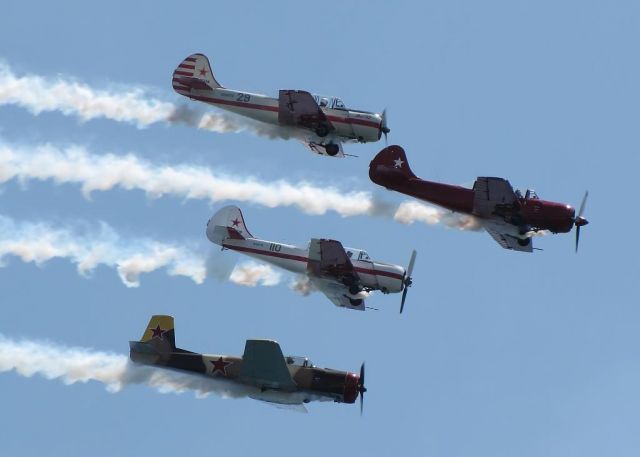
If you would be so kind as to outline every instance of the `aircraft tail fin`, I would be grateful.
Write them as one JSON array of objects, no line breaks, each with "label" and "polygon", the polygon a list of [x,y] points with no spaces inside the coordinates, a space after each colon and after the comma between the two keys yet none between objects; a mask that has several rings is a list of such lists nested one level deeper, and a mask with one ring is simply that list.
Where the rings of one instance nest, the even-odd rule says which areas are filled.
[{"label": "aircraft tail fin", "polygon": [[150,320],[140,340],[138,341],[130,341],[130,357],[134,362],[149,363],[154,363],[159,359],[168,357],[171,353],[176,352],[175,337],[174,320],[172,316],[164,315],[153,315]]},{"label": "aircraft tail fin", "polygon": [[241,211],[237,206],[230,205],[220,209],[212,216],[208,222],[206,231],[207,237],[212,243],[220,245],[226,239],[239,239],[254,238],[247,228]]},{"label": "aircraft tail fin", "polygon": [[402,182],[416,177],[410,168],[407,157],[403,148],[397,145],[393,145],[384,148],[373,159],[370,164],[369,175],[371,180],[377,184],[388,187],[387,183],[393,183]]},{"label": "aircraft tail fin", "polygon": [[213,74],[208,58],[202,54],[197,53],[189,56],[183,60],[173,72],[172,80],[172,84],[175,91],[180,94],[189,97],[192,89],[197,90],[207,90],[211,91],[222,86],[218,83]]}]

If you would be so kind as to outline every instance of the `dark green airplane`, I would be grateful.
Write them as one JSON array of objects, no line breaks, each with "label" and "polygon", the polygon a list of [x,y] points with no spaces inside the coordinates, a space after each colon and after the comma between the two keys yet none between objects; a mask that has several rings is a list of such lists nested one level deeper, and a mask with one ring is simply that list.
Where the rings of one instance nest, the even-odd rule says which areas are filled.
[{"label": "dark green airplane", "polygon": [[130,341],[130,357],[133,362],[189,372],[213,378],[223,379],[250,387],[250,398],[283,405],[297,405],[304,408],[302,404],[314,400],[332,400],[336,402],[354,403],[359,393],[362,412],[363,393],[367,391],[364,385],[364,364],[362,364],[359,375],[354,373],[316,367],[306,357],[284,356],[278,343],[271,340],[247,340],[243,357],[214,354],[201,354],[177,348],[175,342],[174,317],[163,315],[154,315],[151,319],[140,341]]}]

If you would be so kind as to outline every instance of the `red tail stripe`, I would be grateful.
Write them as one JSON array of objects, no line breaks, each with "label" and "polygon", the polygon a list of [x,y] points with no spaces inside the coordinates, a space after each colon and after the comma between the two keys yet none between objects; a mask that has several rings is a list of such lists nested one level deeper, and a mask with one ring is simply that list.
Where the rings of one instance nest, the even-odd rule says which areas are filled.
[{"label": "red tail stripe", "polygon": [[180,68],[195,69],[195,65],[190,65],[182,63],[182,64],[179,65]]},{"label": "red tail stripe", "polygon": [[237,106],[242,108],[255,109],[269,111],[278,112],[278,106],[273,106],[261,105],[248,103],[238,102],[213,98],[200,95],[192,95],[192,98],[202,101],[207,102],[225,105]]},{"label": "red tail stripe", "polygon": [[184,60],[184,61],[195,62],[196,62],[197,59],[193,57],[189,57],[185,59]]},{"label": "red tail stripe", "polygon": [[194,76],[193,72],[188,72],[177,70],[175,70],[174,73],[175,74],[183,76],[192,77]]},{"label": "red tail stripe", "polygon": [[235,250],[243,252],[248,252],[262,255],[275,257],[298,261],[307,263],[308,259],[305,257],[292,255],[269,251],[239,246],[228,245],[223,243],[223,247],[227,248],[231,250]]}]

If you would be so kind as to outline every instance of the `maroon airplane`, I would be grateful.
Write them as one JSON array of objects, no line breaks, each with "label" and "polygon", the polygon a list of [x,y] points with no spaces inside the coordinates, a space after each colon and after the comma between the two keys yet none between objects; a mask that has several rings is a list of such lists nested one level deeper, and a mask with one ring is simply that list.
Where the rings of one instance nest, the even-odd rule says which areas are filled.
[{"label": "maroon airplane", "polygon": [[583,215],[588,192],[584,195],[577,218],[574,208],[566,204],[540,200],[534,190],[527,190],[523,197],[519,190],[514,191],[508,181],[502,178],[490,177],[478,177],[472,189],[451,185],[423,180],[415,176],[410,168],[403,147],[395,145],[384,148],[370,163],[369,176],[373,182],[384,187],[418,198],[456,212],[475,216],[491,236],[504,248],[531,253],[533,249],[531,237],[538,231],[547,230],[553,233],[566,233],[576,226],[576,239],[575,248],[577,253],[581,225],[589,224]]}]

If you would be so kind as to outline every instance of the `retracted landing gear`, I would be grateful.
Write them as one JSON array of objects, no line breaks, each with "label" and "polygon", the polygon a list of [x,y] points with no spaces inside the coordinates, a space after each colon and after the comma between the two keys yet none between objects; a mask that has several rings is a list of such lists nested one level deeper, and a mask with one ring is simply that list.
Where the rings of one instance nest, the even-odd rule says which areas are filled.
[{"label": "retracted landing gear", "polygon": [[339,151],[339,145],[334,143],[328,143],[330,144],[326,144],[325,147],[326,153],[330,156],[335,156]]}]

